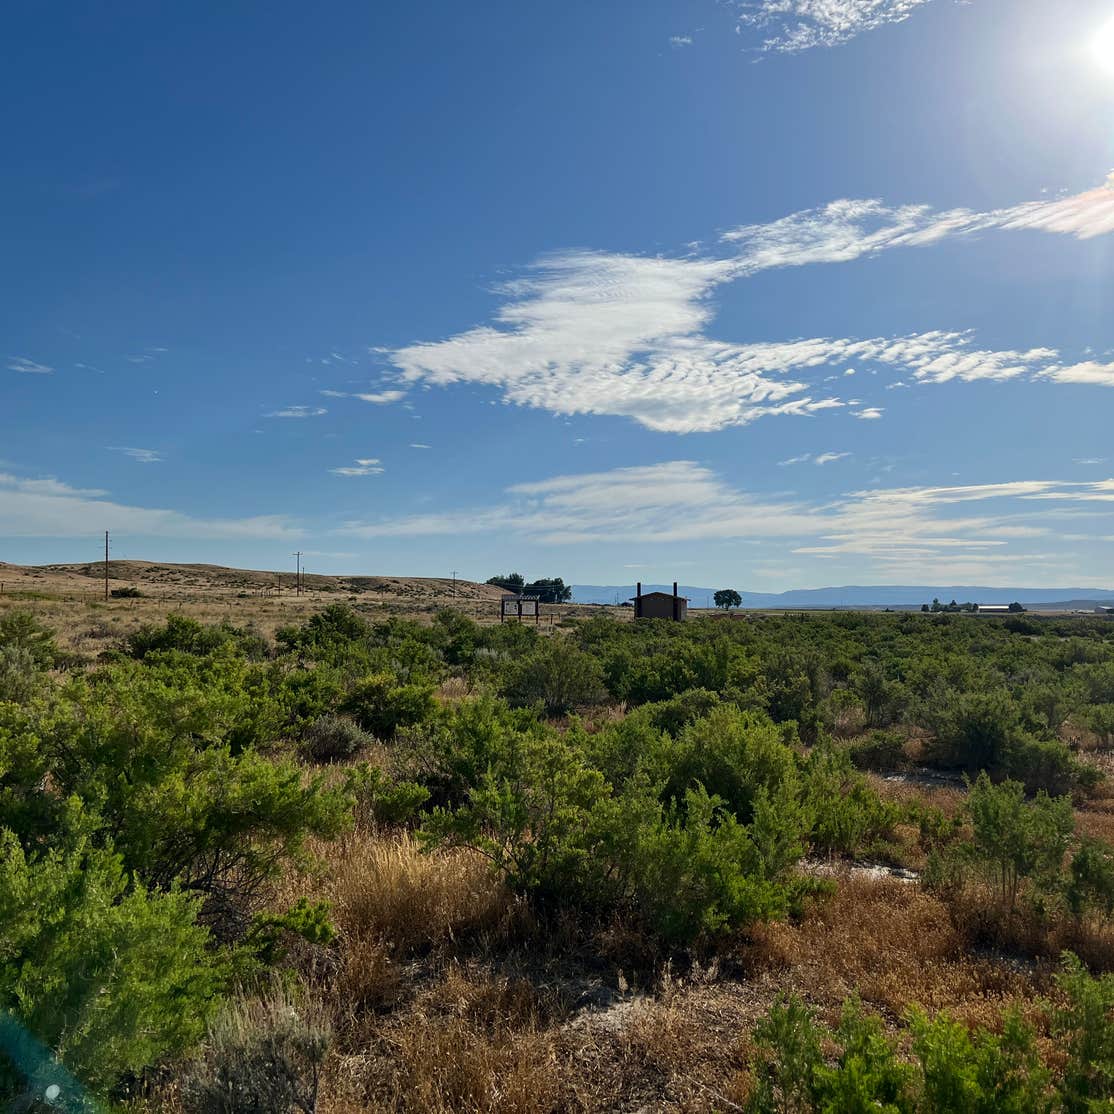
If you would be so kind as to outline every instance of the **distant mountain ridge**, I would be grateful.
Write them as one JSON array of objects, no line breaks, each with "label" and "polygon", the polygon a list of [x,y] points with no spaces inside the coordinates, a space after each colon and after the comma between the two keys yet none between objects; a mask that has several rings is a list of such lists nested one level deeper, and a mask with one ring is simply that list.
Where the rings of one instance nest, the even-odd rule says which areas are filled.
[{"label": "distant mountain ridge", "polygon": [[[779,593],[762,593],[739,590],[745,608],[825,608],[918,607],[937,598],[946,603],[952,601],[991,604],[1007,604],[1015,601],[1027,606],[1043,605],[1060,609],[1084,608],[1101,604],[1114,605],[1114,589],[1067,587],[1037,588],[1018,587],[881,585],[877,586],[850,586],[791,590]],[[634,597],[634,583],[627,585],[573,585],[573,600],[577,603],[615,604]],[[679,585],[678,592],[689,599],[693,608],[711,606],[715,589],[701,586]],[[672,592],[672,584],[642,583],[643,592],[659,591]]]}]

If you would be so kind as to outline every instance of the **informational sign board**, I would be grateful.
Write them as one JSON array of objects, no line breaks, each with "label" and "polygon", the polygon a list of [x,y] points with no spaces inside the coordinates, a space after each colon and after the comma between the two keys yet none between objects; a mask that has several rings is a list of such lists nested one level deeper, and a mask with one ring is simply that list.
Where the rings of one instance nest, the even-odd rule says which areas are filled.
[{"label": "informational sign board", "polygon": [[501,623],[510,619],[520,621],[532,618],[536,624],[540,622],[540,600],[536,597],[531,597],[512,595],[505,595],[501,601]]}]

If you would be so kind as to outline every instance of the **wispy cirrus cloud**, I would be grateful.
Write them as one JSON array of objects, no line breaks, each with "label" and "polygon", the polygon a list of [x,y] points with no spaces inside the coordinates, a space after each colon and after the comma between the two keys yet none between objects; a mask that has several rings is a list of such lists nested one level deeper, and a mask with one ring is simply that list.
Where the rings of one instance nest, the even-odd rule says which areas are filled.
[{"label": "wispy cirrus cloud", "polygon": [[829,452],[819,453],[821,454],[806,453],[777,462],[779,467],[785,467],[805,463],[812,463],[821,466],[848,458],[853,454],[849,452]]},{"label": "wispy cirrus cloud", "polygon": [[400,401],[405,398],[407,394],[406,390],[389,389],[381,391],[364,393],[356,392],[345,392],[334,390],[324,390],[319,392],[324,396],[334,398],[351,398],[377,405],[385,405]]},{"label": "wispy cirrus cloud", "polygon": [[127,505],[109,499],[106,490],[76,488],[50,477],[31,479],[0,472],[0,535],[15,538],[37,538],[92,537],[109,527],[119,534],[156,537],[231,539],[298,539],[304,532],[286,518],[266,515],[241,518],[198,518],[174,510]]},{"label": "wispy cirrus cloud", "polygon": [[965,209],[939,210],[927,205],[891,206],[877,199],[841,199],[817,208],[797,212],[765,224],[742,225],[725,233],[722,240],[735,247],[742,276],[770,269],[826,263],[848,262],[897,248],[930,246],[946,239],[990,231],[1040,231],[1068,235],[1085,240],[1114,232],[1114,173],[1103,185],[1072,195],[985,211]]},{"label": "wispy cirrus cloud", "polygon": [[8,370],[24,374],[51,374],[55,369],[51,366],[43,364],[26,357],[10,356],[6,365]]},{"label": "wispy cirrus cloud", "polygon": [[361,477],[382,474],[385,470],[378,458],[357,458],[352,465],[333,468],[328,470],[333,474],[344,477]]},{"label": "wispy cirrus cloud", "polygon": [[1066,508],[1081,504],[1094,523],[1092,533],[1079,535],[1099,543],[1114,523],[1114,481],[1079,483],[1049,480],[851,491],[828,502],[762,496],[734,488],[706,466],[684,460],[594,473],[560,476],[507,488],[500,504],[346,525],[337,532],[363,538],[422,537],[499,531],[534,544],[554,545],[619,543],[638,544],[749,539],[781,554],[833,560],[853,559],[856,570],[883,577],[913,574],[931,560],[934,568],[990,575],[1057,562],[1064,568],[1064,553],[1052,553],[1058,538],[1046,523],[1051,505],[1061,500]]},{"label": "wispy cirrus cloud", "polygon": [[162,462],[164,458],[162,454],[155,450],[143,448],[129,447],[109,446],[110,451],[118,452],[140,463],[153,463]]},{"label": "wispy cirrus cloud", "polygon": [[300,405],[295,405],[266,413],[264,416],[270,418],[295,419],[302,419],[322,416],[328,412],[325,408]]},{"label": "wispy cirrus cloud", "polygon": [[141,365],[149,363],[168,352],[168,348],[161,346],[150,346],[145,348],[140,352],[129,355],[125,357],[127,361],[134,364]]},{"label": "wispy cirrus cloud", "polygon": [[[981,213],[968,210],[937,211],[925,206],[890,207],[878,201],[842,201],[765,224],[741,226],[723,235],[719,257],[652,257],[585,251],[548,255],[499,290],[504,300],[493,321],[440,341],[412,344],[386,353],[406,383],[481,383],[500,389],[507,403],[545,409],[558,414],[604,414],[630,418],[651,429],[679,433],[718,430],[772,415],[808,415],[852,405],[824,388],[800,378],[814,369],[849,363],[884,365],[923,383],[1044,376],[1058,382],[1104,382],[1102,365],[1069,365],[1056,349],[1000,350],[980,348],[970,333],[936,330],[895,338],[820,338],[739,344],[706,335],[714,310],[712,299],[721,287],[775,268],[847,262],[898,248],[925,247],[944,239],[989,230],[1040,230],[1086,239],[1114,231],[1114,181],[1074,196]],[[869,420],[881,417],[881,408],[868,404],[855,415]]]},{"label": "wispy cirrus cloud", "polygon": [[902,22],[931,0],[743,0],[739,21],[739,30],[756,29],[765,36],[761,44],[761,50],[783,53],[795,53],[815,48],[842,45],[861,34],[889,24]]}]

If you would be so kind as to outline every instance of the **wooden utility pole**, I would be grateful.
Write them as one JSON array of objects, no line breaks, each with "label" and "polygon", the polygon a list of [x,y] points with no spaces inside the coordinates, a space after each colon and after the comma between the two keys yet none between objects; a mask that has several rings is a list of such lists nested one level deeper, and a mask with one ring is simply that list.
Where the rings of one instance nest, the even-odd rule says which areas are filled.
[{"label": "wooden utility pole", "polygon": [[452,597],[455,601],[456,597],[456,585],[457,571],[453,569],[452,576],[452,580],[453,584],[452,591]]},{"label": "wooden utility pole", "polygon": [[106,601],[110,598],[109,585],[109,531],[105,530],[105,535],[104,579],[104,597]]},{"label": "wooden utility pole", "polygon": [[300,596],[302,593],[302,586],[301,561],[302,551],[298,551],[292,555],[296,556],[296,594]]}]

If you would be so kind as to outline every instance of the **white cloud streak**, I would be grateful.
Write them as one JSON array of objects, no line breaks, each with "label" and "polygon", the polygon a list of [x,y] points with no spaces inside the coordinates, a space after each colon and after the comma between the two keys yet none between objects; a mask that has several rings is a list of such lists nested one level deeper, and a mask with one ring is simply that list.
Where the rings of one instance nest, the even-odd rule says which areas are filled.
[{"label": "white cloud streak", "polygon": [[[852,405],[799,377],[815,369],[850,363],[887,365],[907,377],[930,383],[1043,376],[1058,382],[1108,382],[1111,368],[1095,364],[1063,366],[1059,351],[1049,348],[998,351],[979,348],[970,334],[938,330],[894,338],[821,338],[739,344],[715,339],[705,333],[713,315],[712,297],[720,287],[770,269],[852,261],[897,248],[922,246],[988,229],[1041,230],[1086,239],[1114,231],[1114,181],[1072,197],[981,213],[965,210],[938,212],[926,206],[887,207],[878,201],[841,201],[767,224],[742,226],[723,236],[724,257],[651,257],[584,251],[547,256],[499,291],[505,299],[492,324],[478,326],[442,341],[413,344],[387,353],[405,383],[451,384],[469,382],[499,388],[506,403],[544,409],[559,414],[603,414],[630,418],[653,430],[678,433],[712,431],[779,414],[803,416]],[[877,419],[880,408],[868,405],[856,416]],[[363,398],[382,400],[398,391]]]},{"label": "white cloud streak", "polygon": [[125,455],[139,463],[153,463],[162,462],[164,458],[161,453],[155,450],[143,448],[110,446],[108,450],[121,453]]},{"label": "white cloud streak", "polygon": [[811,453],[806,453],[777,462],[779,467],[785,467],[810,462],[816,465],[821,466],[848,458],[853,454],[849,452],[833,452],[829,451],[815,455]]},{"label": "white cloud streak", "polygon": [[1058,366],[1049,369],[1042,374],[1042,378],[1061,383],[1066,383],[1114,387],[1114,363],[1101,364],[1093,362],[1085,362],[1070,366]]},{"label": "white cloud streak", "polygon": [[344,392],[333,390],[323,390],[319,392],[324,396],[335,398],[352,398],[376,405],[385,405],[400,401],[406,397],[407,392],[403,390],[386,390],[368,393]]},{"label": "white cloud streak", "polygon": [[91,537],[108,528],[120,534],[137,536],[222,539],[298,539],[304,532],[280,516],[260,516],[238,519],[198,518],[172,510],[131,506],[109,500],[104,490],[74,488],[53,478],[27,479],[0,472],[0,535],[11,537]]},{"label": "white cloud streak", "polygon": [[353,465],[333,468],[329,470],[332,474],[344,477],[361,477],[382,474],[385,470],[378,458],[357,458]]},{"label": "white cloud streak", "polygon": [[270,418],[295,419],[302,419],[321,416],[328,412],[325,408],[296,405],[269,412],[264,416]]},{"label": "white cloud streak", "polygon": [[537,544],[635,544],[728,540],[763,542],[783,553],[823,559],[853,559],[876,575],[924,574],[925,565],[986,572],[1041,565],[1050,555],[1020,547],[1036,542],[1052,547],[1057,539],[1045,522],[1050,502],[1087,503],[1099,526],[1089,538],[1099,542],[1114,521],[1114,480],[1080,483],[1049,480],[854,491],[827,503],[763,497],[732,488],[708,468],[687,460],[598,473],[562,476],[508,488],[502,505],[411,516],[374,523],[350,522],[338,532],[362,538],[425,537],[498,531]]},{"label": "white cloud streak", "polygon": [[10,356],[6,366],[8,370],[23,374],[51,374],[55,370],[51,366],[39,363],[26,357]]}]

